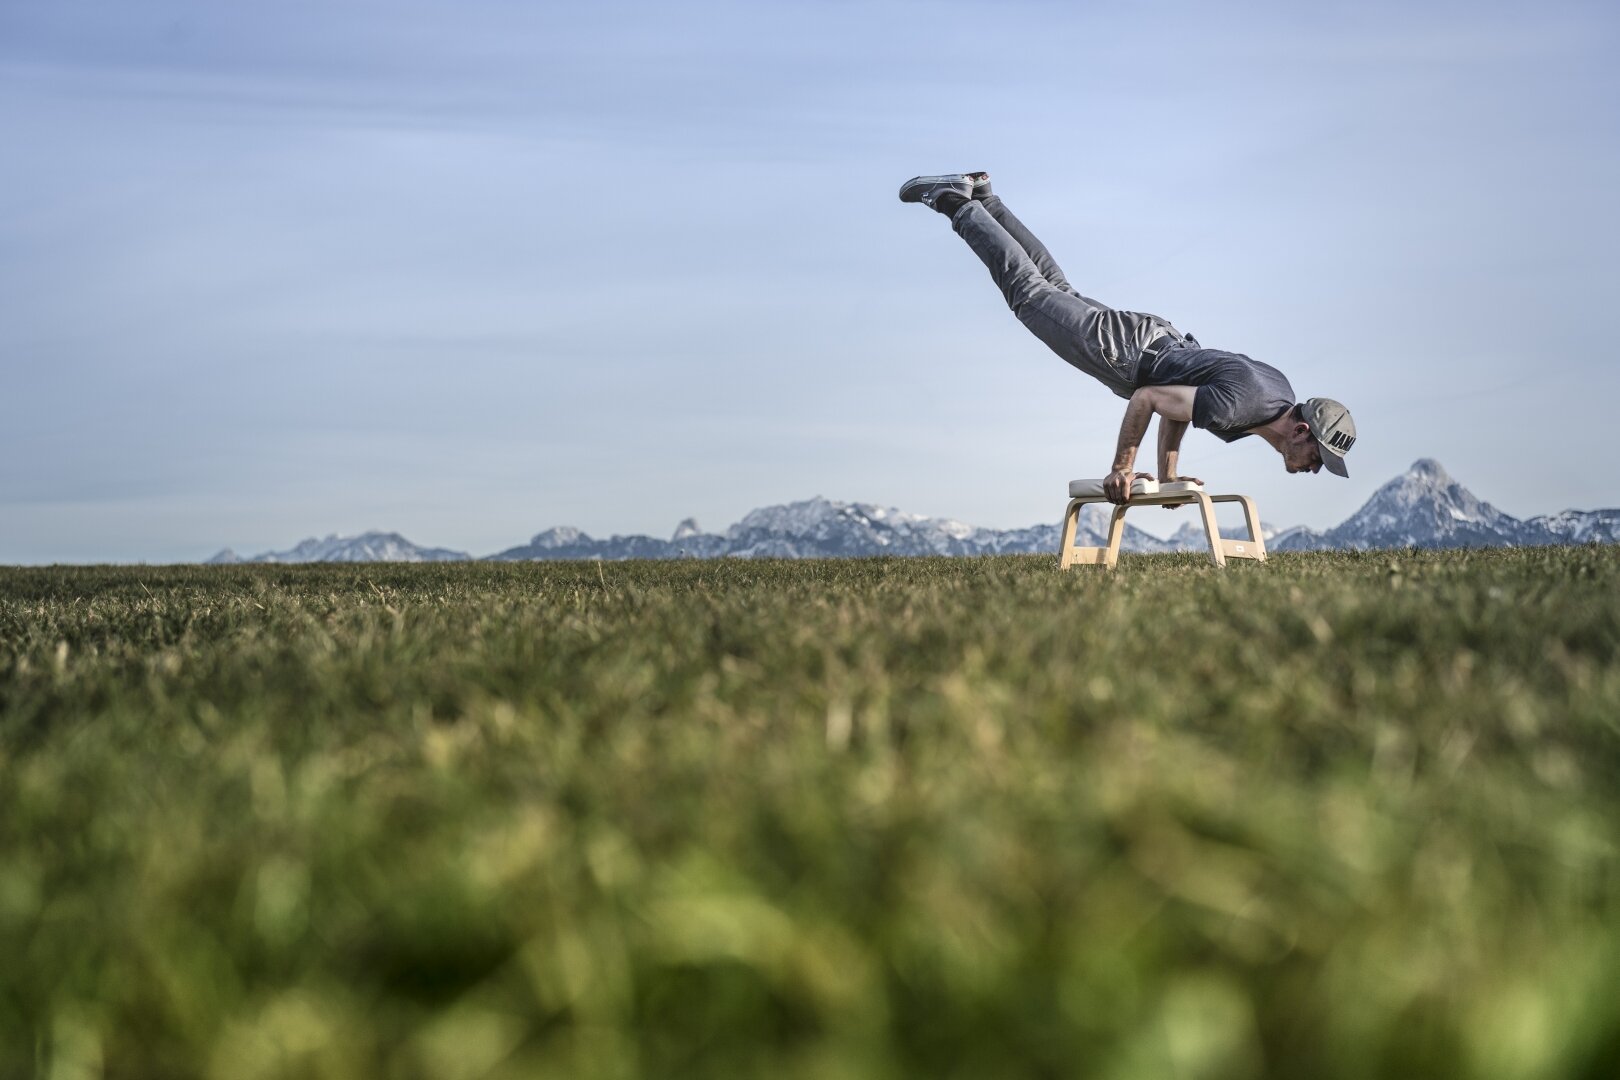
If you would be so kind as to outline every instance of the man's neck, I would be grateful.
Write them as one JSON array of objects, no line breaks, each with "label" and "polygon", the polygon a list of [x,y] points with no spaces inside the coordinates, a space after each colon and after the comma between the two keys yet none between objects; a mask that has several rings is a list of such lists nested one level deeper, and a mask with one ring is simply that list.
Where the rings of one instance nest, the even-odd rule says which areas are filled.
[{"label": "man's neck", "polygon": [[1287,409],[1270,422],[1247,429],[1248,433],[1258,435],[1279,452],[1284,451],[1288,435],[1294,425],[1293,410]]}]

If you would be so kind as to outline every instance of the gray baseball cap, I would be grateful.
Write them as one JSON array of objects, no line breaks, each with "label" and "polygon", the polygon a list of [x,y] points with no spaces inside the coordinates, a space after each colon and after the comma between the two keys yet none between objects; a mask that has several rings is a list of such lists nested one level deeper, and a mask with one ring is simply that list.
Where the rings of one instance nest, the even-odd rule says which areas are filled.
[{"label": "gray baseball cap", "polygon": [[1341,403],[1332,399],[1317,397],[1307,400],[1303,405],[1304,419],[1318,443],[1323,464],[1329,471],[1341,477],[1348,477],[1344,458],[1356,440],[1356,429],[1348,409]]}]

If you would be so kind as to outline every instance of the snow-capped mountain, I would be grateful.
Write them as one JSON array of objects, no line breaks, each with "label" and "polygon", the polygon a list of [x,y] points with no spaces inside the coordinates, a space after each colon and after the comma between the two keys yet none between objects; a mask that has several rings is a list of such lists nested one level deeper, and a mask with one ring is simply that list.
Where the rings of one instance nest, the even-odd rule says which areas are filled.
[{"label": "snow-capped mountain", "polygon": [[[843,502],[821,498],[755,509],[721,535],[702,532],[692,518],[682,522],[669,541],[638,535],[594,539],[576,529],[552,529],[537,535],[527,544],[490,556],[495,559],[603,559],[705,557],[845,557],[875,555],[970,555],[1056,551],[1059,535],[1058,523],[1008,530],[979,528],[950,519],[930,518],[872,504]],[[1088,506],[1080,522],[1082,543],[1105,543],[1107,510]],[[1128,523],[1122,548],[1138,552],[1175,550],[1168,544]]]},{"label": "snow-capped mountain", "polygon": [[1528,520],[1532,523],[1538,523],[1555,538],[1549,542],[1578,544],[1587,542],[1612,543],[1620,542],[1620,508],[1589,511],[1569,510]]},{"label": "snow-capped mountain", "polygon": [[1384,484],[1356,513],[1334,528],[1318,534],[1303,529],[1273,545],[1278,550],[1303,550],[1311,548],[1377,549],[1407,547],[1483,547],[1557,542],[1553,536],[1535,521],[1517,520],[1478,498],[1448,475],[1438,461],[1421,458],[1405,473]]},{"label": "snow-capped mountain", "polygon": [[635,558],[662,559],[688,557],[715,557],[725,554],[725,538],[701,532],[695,520],[689,518],[683,521],[669,541],[643,535],[617,536],[598,540],[573,527],[553,528],[537,534],[526,544],[507,549],[488,557],[494,560],[557,559],[600,559],[617,560]]},{"label": "snow-capped mountain", "polygon": [[[639,534],[596,539],[573,527],[553,527],[533,536],[529,542],[487,557],[496,560],[760,557],[840,557],[882,555],[976,555],[1056,552],[1060,533],[1058,522],[1004,530],[976,527],[951,519],[926,517],[872,504],[818,498],[756,509],[721,534],[704,532],[693,518],[681,521],[668,541]],[[1620,509],[1574,510],[1520,520],[1475,497],[1432,459],[1423,459],[1381,487],[1357,512],[1326,532],[1300,526],[1281,530],[1262,522],[1262,532],[1270,551],[1299,551],[1333,548],[1359,550],[1408,547],[1479,547],[1620,541]],[[267,552],[244,560],[226,549],[209,562],[432,561],[468,559],[467,553],[416,546],[395,533],[370,532],[357,536],[306,540],[286,552]],[[1186,519],[1168,540],[1161,540],[1127,522],[1122,549],[1133,552],[1203,551],[1206,543],[1198,522]],[[1079,544],[1105,544],[1109,507],[1093,503],[1081,513]],[[1241,526],[1223,527],[1223,536],[1241,536]]]},{"label": "snow-capped mountain", "polygon": [[440,548],[429,548],[416,545],[395,532],[369,531],[353,537],[330,535],[323,539],[308,538],[288,550],[279,552],[271,551],[244,558],[227,548],[206,561],[211,564],[259,563],[356,562],[417,562],[462,561],[472,558],[466,553]]},{"label": "snow-capped mountain", "polygon": [[1322,532],[1298,526],[1267,540],[1271,550],[1424,548],[1520,546],[1620,541],[1620,510],[1568,511],[1520,520],[1479,499],[1451,477],[1435,459],[1420,459],[1405,473],[1386,483],[1354,514],[1337,526]]}]

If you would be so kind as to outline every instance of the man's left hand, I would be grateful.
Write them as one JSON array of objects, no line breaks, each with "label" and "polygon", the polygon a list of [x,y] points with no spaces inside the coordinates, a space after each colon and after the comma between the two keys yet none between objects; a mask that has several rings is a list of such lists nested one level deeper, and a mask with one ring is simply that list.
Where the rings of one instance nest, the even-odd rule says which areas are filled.
[{"label": "man's left hand", "polygon": [[[1159,477],[1160,484],[1176,482],[1189,483],[1202,485],[1203,482],[1198,478],[1183,475],[1181,476]],[[1168,510],[1175,510],[1186,504],[1184,503],[1164,503],[1161,508]]]}]

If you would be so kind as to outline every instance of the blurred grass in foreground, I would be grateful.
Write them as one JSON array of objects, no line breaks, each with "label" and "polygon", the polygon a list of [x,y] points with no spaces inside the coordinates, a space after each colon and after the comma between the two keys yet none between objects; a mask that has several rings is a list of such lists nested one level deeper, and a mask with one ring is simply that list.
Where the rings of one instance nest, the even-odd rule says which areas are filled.
[{"label": "blurred grass in foreground", "polygon": [[1300,556],[1218,572],[1191,557],[1129,558],[1120,573],[1056,572],[1051,557],[832,561],[0,570],[0,1077],[1002,1077],[1612,1077],[1620,1064],[1620,548]]}]

